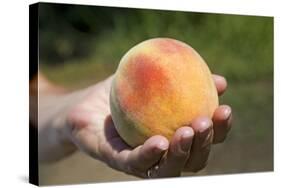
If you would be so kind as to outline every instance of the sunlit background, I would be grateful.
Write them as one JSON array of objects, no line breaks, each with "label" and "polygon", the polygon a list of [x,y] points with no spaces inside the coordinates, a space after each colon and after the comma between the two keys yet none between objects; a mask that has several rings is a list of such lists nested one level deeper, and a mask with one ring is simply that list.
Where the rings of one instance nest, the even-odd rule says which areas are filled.
[{"label": "sunlit background", "polygon": [[[247,16],[201,13],[150,10],[87,6],[51,4],[40,3],[39,9],[40,71],[46,75],[50,80],[71,90],[83,88],[102,80],[114,73],[122,56],[134,45],[146,39],[157,37],[169,37],[186,42],[199,52],[209,66],[212,72],[225,76],[228,81],[228,90],[220,100],[221,104],[228,104],[232,106],[234,118],[233,127],[225,143],[213,146],[207,168],[195,174],[183,173],[183,176],[206,175],[268,171],[273,170],[273,17]],[[79,152],[63,160],[53,164],[40,164],[40,184],[62,184],[132,180],[139,179],[114,170],[82,153]]]}]

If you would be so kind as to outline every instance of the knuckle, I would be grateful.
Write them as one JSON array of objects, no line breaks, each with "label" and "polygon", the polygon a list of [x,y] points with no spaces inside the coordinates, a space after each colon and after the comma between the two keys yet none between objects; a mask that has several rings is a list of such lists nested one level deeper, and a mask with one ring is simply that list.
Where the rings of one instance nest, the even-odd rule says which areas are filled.
[{"label": "knuckle", "polygon": [[226,138],[226,135],[222,135],[224,136],[218,136],[214,138],[213,142],[214,144],[218,144],[224,142]]},{"label": "knuckle", "polygon": [[207,162],[203,162],[205,163],[202,163],[193,167],[189,170],[192,170],[190,171],[196,173],[202,170],[207,166]]},{"label": "knuckle", "polygon": [[147,177],[146,173],[142,170],[131,165],[127,165],[126,169],[125,170],[126,173],[132,175],[143,178]]}]

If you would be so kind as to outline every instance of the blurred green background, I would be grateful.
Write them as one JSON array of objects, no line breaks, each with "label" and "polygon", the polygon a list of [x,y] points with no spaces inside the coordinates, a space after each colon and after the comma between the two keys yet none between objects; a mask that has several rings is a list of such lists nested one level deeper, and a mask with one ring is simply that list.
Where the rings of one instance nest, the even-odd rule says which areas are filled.
[{"label": "blurred green background", "polygon": [[[200,172],[195,174],[183,173],[183,176],[206,175],[232,173],[267,171],[273,170],[273,18],[269,17],[200,13],[168,11],[118,8],[108,7],[50,4],[41,3],[39,7],[40,63],[40,70],[52,81],[62,85],[72,90],[82,88],[95,83],[114,73],[122,56],[134,45],[146,39],[157,37],[169,37],[186,42],[199,52],[206,61],[212,72],[225,76],[228,82],[228,90],[220,100],[221,104],[228,104],[232,106],[234,118],[233,127],[224,144],[214,145],[211,153],[208,166]],[[77,154],[57,163],[46,165],[40,165],[40,184],[61,184],[127,180],[133,180],[138,179],[115,171],[81,153]]]}]

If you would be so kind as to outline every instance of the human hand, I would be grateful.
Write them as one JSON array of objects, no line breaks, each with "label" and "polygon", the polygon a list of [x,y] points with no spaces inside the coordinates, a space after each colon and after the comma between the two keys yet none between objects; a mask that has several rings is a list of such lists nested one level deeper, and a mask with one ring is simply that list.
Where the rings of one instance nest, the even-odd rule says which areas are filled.
[{"label": "human hand", "polygon": [[[226,105],[219,106],[216,110],[212,119],[205,117],[199,117],[194,120],[191,125],[182,127],[177,130],[170,142],[164,137],[160,135],[156,135],[151,137],[142,145],[132,148],[125,143],[116,131],[110,114],[109,99],[109,95],[112,78],[112,76],[107,79],[94,86],[87,89],[87,95],[68,112],[67,117],[66,132],[70,140],[81,150],[89,155],[102,161],[114,169],[143,178],[151,178],[179,176],[183,170],[193,172],[195,172],[205,167],[212,143],[218,143],[224,140],[230,128],[231,120],[231,108]],[[213,76],[217,89],[219,95],[223,94],[227,86],[226,80],[222,77],[214,74]]]}]

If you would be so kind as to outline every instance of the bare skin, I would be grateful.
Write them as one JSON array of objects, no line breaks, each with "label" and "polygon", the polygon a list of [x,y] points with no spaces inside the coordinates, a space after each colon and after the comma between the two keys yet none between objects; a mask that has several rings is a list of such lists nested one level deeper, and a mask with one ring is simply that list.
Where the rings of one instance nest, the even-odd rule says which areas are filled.
[{"label": "bare skin", "polygon": [[[217,108],[212,119],[205,117],[199,117],[194,120],[191,125],[182,127],[177,130],[170,142],[164,137],[160,135],[155,135],[150,138],[142,145],[135,148],[129,147],[118,134],[111,118],[109,104],[109,95],[112,76],[105,80],[88,88],[70,93],[65,93],[53,91],[46,94],[40,92],[39,105],[39,149],[39,159],[44,162],[58,160],[69,155],[75,151],[80,150],[94,158],[102,161],[114,169],[136,176],[144,178],[149,178],[172,177],[180,176],[182,171],[196,172],[202,169],[206,166],[212,144],[220,143],[224,141],[231,126],[231,108],[226,105],[222,105]],[[213,75],[214,80],[217,88],[218,94],[221,95],[225,92],[227,85],[225,78],[217,75]]]}]

